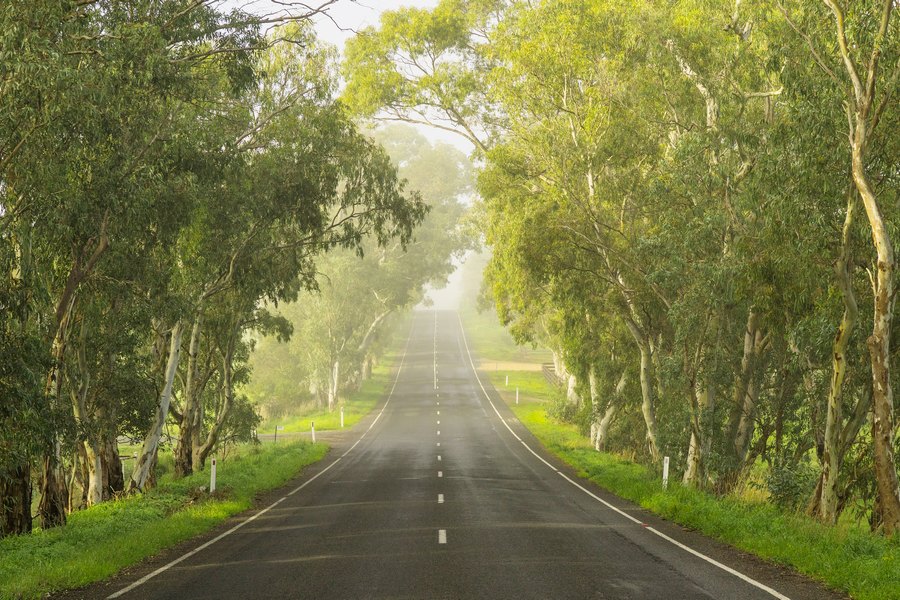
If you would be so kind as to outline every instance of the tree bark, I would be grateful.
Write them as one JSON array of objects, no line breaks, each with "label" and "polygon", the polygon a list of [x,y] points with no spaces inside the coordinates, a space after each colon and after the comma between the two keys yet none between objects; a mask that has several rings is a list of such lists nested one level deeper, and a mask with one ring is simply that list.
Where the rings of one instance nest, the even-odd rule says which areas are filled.
[{"label": "tree bark", "polygon": [[159,443],[168,413],[171,400],[174,381],[178,366],[183,332],[184,328],[182,322],[178,321],[171,331],[171,336],[166,367],[164,374],[164,385],[158,399],[155,419],[144,440],[128,484],[128,492],[144,491],[152,481],[153,471],[155,467]]},{"label": "tree bark", "polygon": [[616,416],[621,405],[621,397],[627,382],[627,371],[623,369],[622,374],[617,383],[613,395],[609,400],[601,418],[595,425],[594,438],[592,442],[596,451],[601,451],[605,450],[607,445],[610,427]]},{"label": "tree bark", "polygon": [[224,398],[214,424],[208,433],[205,442],[197,450],[197,455],[195,459],[195,467],[202,470],[205,465],[205,460],[214,449],[221,431],[233,405],[233,365],[234,349],[240,330],[236,330],[230,337],[222,362],[223,394]]},{"label": "tree bark", "polygon": [[742,468],[748,452],[755,424],[755,413],[758,390],[756,373],[759,366],[764,340],[760,324],[761,318],[754,308],[750,309],[744,334],[744,347],[741,365],[741,371],[736,384],[733,398],[734,406],[732,414],[730,430],[732,434],[736,470]]},{"label": "tree bark", "polygon": [[645,422],[648,447],[653,462],[658,462],[659,458],[658,439],[658,428],[655,410],[653,366],[650,345],[644,334],[632,319],[626,317],[626,324],[634,339],[640,353],[640,380],[642,395],[642,414]]},{"label": "tree bark", "polygon": [[18,465],[0,471],[0,497],[3,501],[0,517],[0,538],[12,535],[30,533],[32,529],[32,517],[31,513],[32,495],[32,488],[30,472],[30,464],[26,461],[22,461]]},{"label": "tree bark", "polygon": [[108,498],[125,490],[125,484],[122,464],[118,449],[115,433],[112,436],[104,441],[101,449],[103,456],[105,497]]},{"label": "tree bark", "polygon": [[183,477],[189,475],[193,472],[194,440],[198,435],[197,429],[202,417],[199,404],[198,381],[198,361],[199,349],[202,327],[202,313],[199,308],[194,316],[188,353],[187,373],[184,392],[184,402],[178,442],[175,452],[175,473],[177,477]]},{"label": "tree bark", "polygon": [[895,261],[892,243],[878,198],[867,173],[866,160],[870,135],[877,124],[881,106],[874,107],[878,66],[890,23],[895,0],[882,0],[877,28],[866,68],[862,76],[853,57],[846,37],[843,11],[834,0],[823,0],[834,15],[838,46],[853,91],[847,106],[851,127],[850,141],[852,178],[866,211],[876,251],[876,273],[874,277],[874,309],[872,333],[867,340],[871,363],[873,383],[873,410],[874,416],[872,428],[876,482],[880,512],[885,533],[890,536],[900,531],[900,484],[893,452],[894,432],[893,399],[890,370],[890,344],[893,310],[893,276]]},{"label": "tree bark", "polygon": [[336,358],[333,363],[329,379],[328,400],[328,411],[333,413],[338,397],[338,393],[340,370],[340,361]]},{"label": "tree bark", "polygon": [[[77,345],[76,356],[80,378],[77,388],[73,385],[69,385],[72,398],[73,413],[76,423],[84,429],[90,429],[87,404],[90,385],[90,372],[87,364],[86,351],[87,323],[82,319]],[[91,506],[101,503],[105,498],[104,472],[100,444],[97,432],[91,432],[81,443],[84,449],[83,458],[88,472],[87,491],[87,506]]]},{"label": "tree bark", "polygon": [[[42,462],[42,473],[40,483],[40,500],[38,508],[42,528],[46,529],[65,524],[67,497],[66,481],[62,466],[60,442],[56,436],[51,445],[45,452]],[[48,375],[45,390],[48,406],[51,411],[58,406],[61,391],[66,347],[69,333],[69,326],[74,309],[75,296],[74,291],[66,297],[67,305],[57,309],[57,323],[52,346],[52,365]]]},{"label": "tree bark", "polygon": [[821,480],[821,496],[818,503],[818,518],[824,522],[832,524],[836,522],[838,511],[837,481],[842,462],[841,436],[843,425],[843,384],[846,376],[847,348],[858,314],[858,307],[852,287],[850,267],[850,239],[855,203],[855,196],[851,192],[848,196],[847,208],[842,234],[841,254],[835,265],[835,269],[838,285],[841,291],[844,307],[843,315],[833,344],[832,355],[832,374],[827,402],[827,408],[823,449]]}]

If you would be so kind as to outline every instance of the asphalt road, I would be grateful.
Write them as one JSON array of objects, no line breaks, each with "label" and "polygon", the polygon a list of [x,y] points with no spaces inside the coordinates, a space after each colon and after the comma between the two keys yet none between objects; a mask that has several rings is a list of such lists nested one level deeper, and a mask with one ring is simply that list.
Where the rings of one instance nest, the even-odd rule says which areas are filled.
[{"label": "asphalt road", "polygon": [[454,312],[417,312],[401,366],[388,402],[338,441],[327,458],[273,496],[257,510],[243,515],[213,533],[155,558],[107,582],[74,593],[83,597],[164,598],[296,598],[325,599],[386,598],[505,598],[702,599],[840,598],[811,581],[661,520],[579,479],[547,454],[516,420],[484,378],[477,379],[458,317]]}]

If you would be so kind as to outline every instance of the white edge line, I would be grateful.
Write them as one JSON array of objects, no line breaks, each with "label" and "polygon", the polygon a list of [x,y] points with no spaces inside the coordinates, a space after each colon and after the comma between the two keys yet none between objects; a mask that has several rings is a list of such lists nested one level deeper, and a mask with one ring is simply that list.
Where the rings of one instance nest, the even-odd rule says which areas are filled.
[{"label": "white edge line", "polygon": [[[635,518],[596,495],[560,471],[538,454],[514,432],[503,418],[490,398],[477,372],[467,341],[467,337],[459,313],[456,313],[462,333],[462,337],[473,373],[485,397],[502,423],[510,432],[528,451],[574,486],[612,510],[637,524],[644,525],[641,521]],[[645,530],[649,531],[661,538],[711,564],[735,576],[780,600],[791,600],[788,597],[742,573],[674,539],[652,527],[644,526]]]},{"label": "white edge line", "polygon": [[118,598],[142,585],[153,578],[210,546],[266,513],[289,497],[307,486],[334,466],[361,442],[382,415],[390,402],[398,381],[407,353],[412,331],[412,325],[400,363],[398,367],[394,382],[383,407],[371,424],[355,443],[339,457],[305,482],[267,507],[242,521],[230,529],[139,579],[128,586],[108,596],[107,600]]}]

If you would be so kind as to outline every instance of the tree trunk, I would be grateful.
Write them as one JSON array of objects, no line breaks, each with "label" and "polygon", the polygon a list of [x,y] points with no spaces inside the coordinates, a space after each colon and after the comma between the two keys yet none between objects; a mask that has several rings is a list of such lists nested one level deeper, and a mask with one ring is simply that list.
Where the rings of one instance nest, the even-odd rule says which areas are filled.
[{"label": "tree trunk", "polygon": [[701,387],[700,392],[691,392],[695,395],[693,410],[697,410],[696,420],[692,414],[691,432],[686,469],[683,478],[683,483],[691,485],[699,485],[703,482],[706,472],[706,459],[709,455],[711,444],[711,438],[709,434],[707,421],[711,418],[715,402],[715,393],[707,383]]},{"label": "tree trunk", "polygon": [[82,319],[77,345],[76,355],[80,379],[77,388],[73,385],[69,385],[72,398],[73,415],[77,424],[84,430],[89,430],[87,437],[81,443],[85,452],[82,457],[87,468],[88,476],[86,495],[87,506],[91,506],[101,503],[105,498],[104,471],[98,433],[90,427],[87,402],[90,385],[90,372],[87,364],[86,353],[87,323]]},{"label": "tree trunk", "polygon": [[843,426],[843,384],[846,374],[846,352],[858,313],[858,307],[852,287],[850,267],[850,238],[855,202],[852,192],[848,197],[847,208],[842,235],[841,254],[835,266],[838,285],[841,291],[844,305],[844,312],[833,344],[832,355],[833,370],[827,402],[827,408],[823,449],[821,483],[821,496],[818,503],[818,518],[824,522],[832,524],[836,522],[838,511],[837,479],[840,472],[842,460],[841,443],[841,434]]},{"label": "tree trunk", "polygon": [[866,160],[870,135],[878,123],[880,111],[890,96],[883,97],[881,106],[875,106],[877,72],[885,40],[887,39],[895,0],[881,0],[879,19],[871,21],[877,26],[865,71],[861,73],[850,50],[845,30],[845,16],[840,6],[833,0],[824,0],[834,15],[838,46],[853,91],[846,106],[851,126],[850,146],[852,178],[866,211],[877,255],[876,274],[874,278],[874,308],[872,333],[867,340],[872,369],[874,418],[872,428],[876,484],[878,492],[878,505],[886,536],[900,532],[900,484],[893,452],[894,433],[893,400],[890,370],[890,342],[893,310],[893,273],[895,265],[894,253],[890,236],[878,198],[867,173]]},{"label": "tree trunk", "polygon": [[333,413],[338,397],[338,393],[340,370],[340,361],[336,359],[334,362],[329,382],[328,399],[328,411]]},{"label": "tree trunk", "polygon": [[171,331],[171,337],[166,368],[164,374],[164,385],[159,397],[154,421],[144,440],[128,484],[128,491],[144,491],[152,481],[152,477],[155,466],[159,443],[168,413],[171,400],[174,381],[178,366],[183,332],[183,323],[179,320]]},{"label": "tree trunk", "polygon": [[742,468],[746,459],[752,437],[755,424],[755,414],[758,395],[758,382],[757,373],[763,348],[763,333],[760,327],[760,318],[756,310],[751,308],[749,312],[744,337],[744,349],[741,366],[741,372],[735,387],[734,400],[734,410],[732,414],[733,449],[736,462],[735,467],[738,470]]},{"label": "tree trunk", "polygon": [[41,528],[46,529],[66,524],[66,513],[67,493],[65,474],[62,468],[60,449],[60,444],[57,440],[54,444],[54,450],[46,455],[43,460],[40,490],[41,499],[38,508],[41,519]]},{"label": "tree trunk", "polygon": [[[42,528],[46,529],[66,524],[66,508],[68,493],[66,487],[66,481],[61,462],[60,440],[56,437],[50,447],[46,450],[42,463],[42,472],[40,484],[40,500],[38,508]],[[48,409],[52,410],[59,405],[66,346],[69,332],[69,325],[74,309],[75,297],[74,292],[69,298],[68,304],[58,314],[57,326],[52,347],[52,366],[47,378],[45,393],[48,404]]]},{"label": "tree trunk", "polygon": [[210,430],[203,445],[199,447],[195,461],[196,468],[203,469],[205,465],[205,460],[214,449],[221,431],[233,405],[233,384],[232,380],[234,348],[239,330],[228,340],[228,345],[222,363],[223,389],[224,400],[216,417],[216,421]]},{"label": "tree trunk", "polygon": [[576,390],[577,384],[577,379],[576,374],[570,373],[568,378],[567,387],[566,398],[569,403],[579,407],[581,403],[581,399]]},{"label": "tree trunk", "polygon": [[0,471],[0,498],[3,502],[0,517],[0,538],[12,535],[30,533],[32,529],[31,505],[32,501],[32,488],[30,472],[30,464],[26,461],[22,461],[19,465]]},{"label": "tree trunk", "polygon": [[658,462],[659,458],[658,441],[658,429],[655,412],[654,389],[654,379],[652,371],[652,357],[649,343],[641,331],[631,319],[626,319],[626,323],[638,347],[640,354],[640,380],[642,395],[642,414],[645,422],[648,447],[653,462]]},{"label": "tree trunk", "polygon": [[115,434],[112,437],[105,440],[101,449],[103,454],[104,476],[104,495],[107,498],[124,491],[125,487],[123,469]]},{"label": "tree trunk", "polygon": [[197,366],[202,325],[202,312],[198,309],[194,319],[189,347],[187,370],[184,393],[184,402],[178,442],[175,452],[175,473],[177,477],[183,477],[189,475],[193,472],[194,440],[197,435],[196,429],[199,425],[201,416],[200,412],[198,386],[198,370]]},{"label": "tree trunk", "polygon": [[865,126],[858,125],[853,150],[853,177],[867,212],[877,252],[877,270],[874,300],[873,331],[867,342],[871,360],[873,381],[873,442],[875,458],[875,472],[885,532],[889,537],[900,530],[900,486],[892,447],[894,435],[893,397],[890,370],[890,341],[892,324],[894,255],[891,241],[876,196],[869,184],[863,161],[863,149],[865,145]]},{"label": "tree trunk", "polygon": [[610,398],[601,418],[596,424],[595,438],[592,441],[596,450],[601,451],[605,450],[608,441],[609,429],[615,418],[621,405],[621,397],[627,382],[627,371],[623,369],[622,374],[615,388],[613,397]]}]

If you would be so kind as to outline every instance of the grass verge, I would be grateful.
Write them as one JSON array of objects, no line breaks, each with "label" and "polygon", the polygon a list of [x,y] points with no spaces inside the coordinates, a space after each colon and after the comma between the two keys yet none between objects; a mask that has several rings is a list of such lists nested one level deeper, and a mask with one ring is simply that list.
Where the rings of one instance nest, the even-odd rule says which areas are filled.
[{"label": "grass verge", "polygon": [[233,515],[250,508],[257,493],[277,488],[292,478],[304,467],[321,459],[327,451],[327,445],[296,442],[263,447],[246,447],[217,466],[217,490],[212,496],[202,489],[209,484],[209,469],[180,480],[163,479],[158,486],[145,494],[107,502],[70,515],[66,526],[0,540],[0,598],[38,598],[49,592],[78,587],[104,579],[158,551],[209,530]]},{"label": "grass verge", "polygon": [[[489,373],[489,378],[518,418],[549,451],[577,470],[580,476],[663,517],[766,559],[791,567],[859,600],[900,600],[900,537],[890,540],[853,527],[828,527],[802,515],[784,511],[768,503],[753,503],[727,497],[722,498],[676,484],[664,491],[656,476],[645,467],[612,454],[596,452],[573,425],[559,422],[548,416],[546,402],[555,393],[538,374],[527,372],[509,372],[510,386],[505,386],[505,373]],[[515,382],[520,384],[519,405],[515,404]]]},{"label": "grass verge", "polygon": [[[362,383],[359,390],[351,393],[338,405],[344,408],[344,428],[351,427],[369,413],[387,393],[395,367],[400,358],[401,350],[387,353],[382,359],[380,364],[373,369],[371,377]],[[262,434],[274,433],[276,425],[284,427],[283,433],[294,433],[309,432],[314,421],[317,432],[340,429],[340,409],[330,412],[325,409],[311,407],[277,419],[271,419],[261,424],[257,431]]]}]

